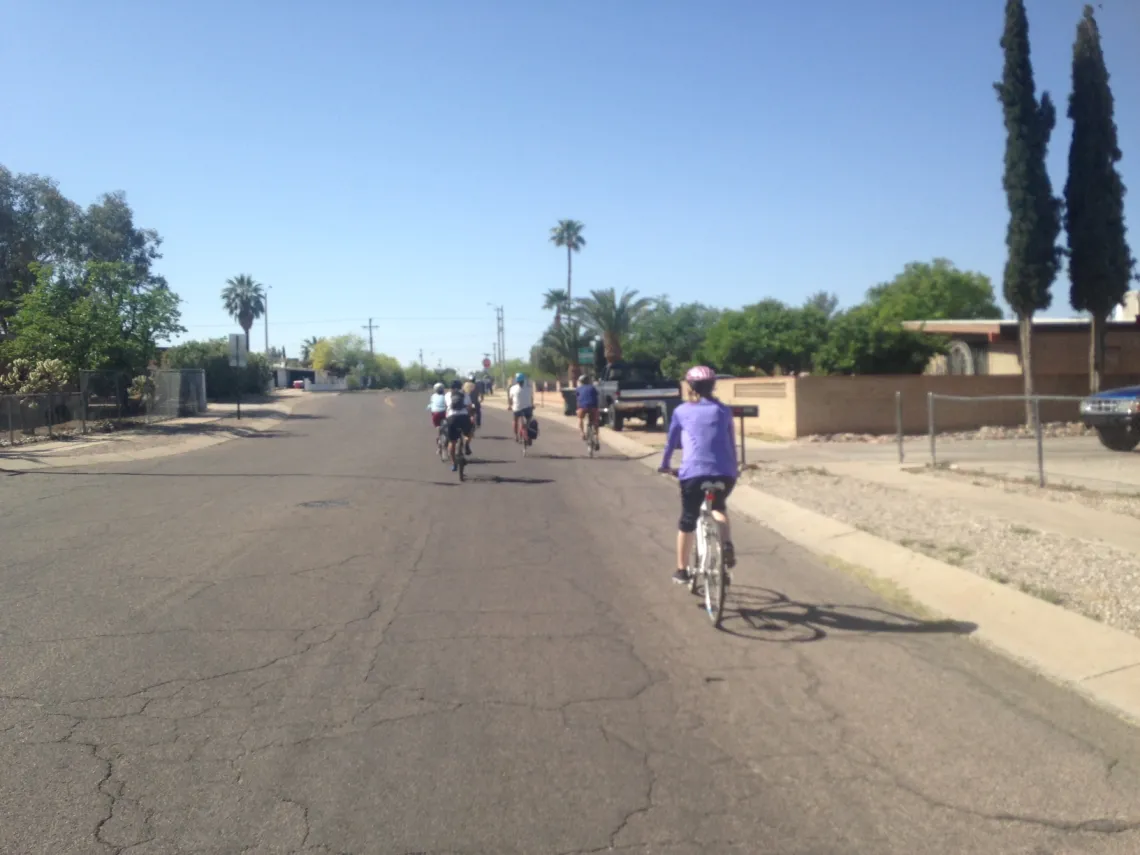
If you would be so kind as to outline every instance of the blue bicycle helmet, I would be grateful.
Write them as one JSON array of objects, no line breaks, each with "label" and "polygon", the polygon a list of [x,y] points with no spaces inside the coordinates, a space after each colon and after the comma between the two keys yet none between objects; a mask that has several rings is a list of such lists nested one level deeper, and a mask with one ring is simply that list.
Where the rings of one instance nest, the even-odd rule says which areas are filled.
[{"label": "blue bicycle helmet", "polygon": [[526,375],[520,372],[515,375],[515,381],[521,384],[526,380]]}]

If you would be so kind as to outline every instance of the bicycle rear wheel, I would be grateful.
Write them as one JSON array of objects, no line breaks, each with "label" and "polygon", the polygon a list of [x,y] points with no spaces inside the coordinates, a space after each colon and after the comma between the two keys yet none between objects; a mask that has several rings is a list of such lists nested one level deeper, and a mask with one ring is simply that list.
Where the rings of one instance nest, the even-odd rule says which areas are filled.
[{"label": "bicycle rear wheel", "polygon": [[723,614],[726,593],[724,557],[719,527],[711,515],[703,516],[700,523],[700,536],[703,541],[702,567],[704,580],[704,590],[706,611],[714,627],[719,627]]},{"label": "bicycle rear wheel", "polygon": [[694,537],[692,547],[690,553],[688,566],[690,574],[689,587],[689,593],[696,595],[698,592],[699,580],[702,573],[702,562],[700,549],[701,543],[701,539],[699,533]]},{"label": "bicycle rear wheel", "polygon": [[587,428],[586,439],[589,457],[593,458],[595,453],[595,439],[596,439],[594,427],[591,423]]}]

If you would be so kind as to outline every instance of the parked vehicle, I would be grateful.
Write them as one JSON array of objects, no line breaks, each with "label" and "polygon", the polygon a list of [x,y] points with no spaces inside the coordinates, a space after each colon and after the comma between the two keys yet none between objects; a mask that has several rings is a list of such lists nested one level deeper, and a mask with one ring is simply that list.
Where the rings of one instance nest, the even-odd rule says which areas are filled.
[{"label": "parked vehicle", "polygon": [[660,420],[666,422],[672,412],[681,402],[680,382],[662,376],[658,362],[617,362],[607,365],[603,370],[597,384],[602,416],[614,430],[621,431],[627,418],[640,418],[652,430]]},{"label": "parked vehicle", "polygon": [[1083,400],[1080,405],[1080,416],[1084,424],[1095,429],[1102,444],[1110,450],[1122,452],[1133,451],[1140,443],[1140,386],[1132,386],[1099,392]]}]

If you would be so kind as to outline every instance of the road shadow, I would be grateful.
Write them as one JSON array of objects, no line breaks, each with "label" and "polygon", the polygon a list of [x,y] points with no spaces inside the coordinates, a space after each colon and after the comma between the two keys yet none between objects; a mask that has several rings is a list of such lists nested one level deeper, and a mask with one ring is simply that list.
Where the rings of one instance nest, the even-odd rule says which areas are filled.
[{"label": "road shadow", "polygon": [[478,483],[499,483],[525,485],[538,485],[554,483],[553,479],[541,478],[512,477],[493,475],[476,475],[467,479],[469,482]]},{"label": "road shadow", "polygon": [[479,441],[508,441],[513,438],[508,436],[488,435],[484,435],[476,432],[476,439]]},{"label": "road shadow", "polygon": [[468,466],[475,465],[504,465],[515,461],[492,459],[473,458],[469,457],[466,462]]},{"label": "road shadow", "polygon": [[720,629],[726,633],[751,640],[782,643],[800,643],[820,641],[837,632],[857,636],[885,634],[936,634],[969,635],[979,628],[974,623],[951,620],[924,620],[872,606],[803,603],[792,600],[780,592],[767,588],[733,584],[728,590],[726,606]]},{"label": "road shadow", "polygon": [[8,470],[0,467],[0,474],[15,476],[56,477],[79,477],[154,478],[158,479],[183,478],[225,478],[248,479],[265,478],[276,479],[299,478],[341,479],[451,487],[459,486],[457,482],[414,479],[389,476],[378,476],[354,474],[322,473],[226,473],[221,472],[177,473],[107,471],[80,471],[61,468],[48,468],[37,470]]}]

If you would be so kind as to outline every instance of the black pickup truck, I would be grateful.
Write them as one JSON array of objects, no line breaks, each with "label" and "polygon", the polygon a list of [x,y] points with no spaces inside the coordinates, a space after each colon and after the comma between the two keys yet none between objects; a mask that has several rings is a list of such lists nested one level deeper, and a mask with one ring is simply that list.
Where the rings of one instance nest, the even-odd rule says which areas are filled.
[{"label": "black pickup truck", "polygon": [[674,408],[681,403],[681,389],[678,381],[668,379],[661,374],[659,364],[655,362],[615,362],[605,366],[596,384],[599,392],[599,401],[603,417],[615,431],[623,430],[625,419],[630,417],[642,419],[650,430],[661,420],[666,424]]}]

